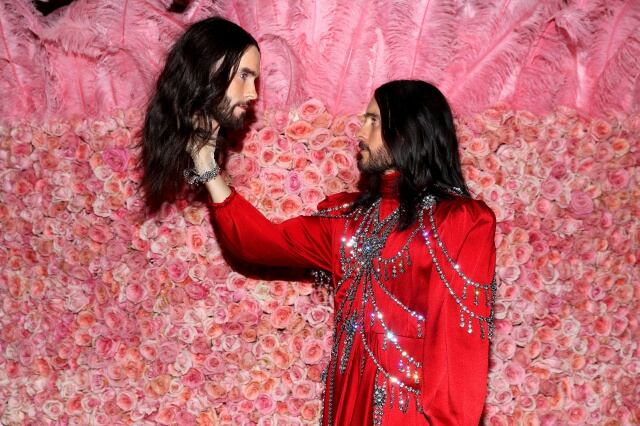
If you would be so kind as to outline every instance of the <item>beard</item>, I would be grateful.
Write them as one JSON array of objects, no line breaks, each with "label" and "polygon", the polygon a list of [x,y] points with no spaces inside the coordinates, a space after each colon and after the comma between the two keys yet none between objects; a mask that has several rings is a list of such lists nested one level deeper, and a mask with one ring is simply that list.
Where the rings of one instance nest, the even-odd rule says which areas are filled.
[{"label": "beard", "polygon": [[366,160],[361,156],[358,160],[357,166],[360,172],[371,174],[380,174],[394,167],[394,161],[386,147],[382,146],[373,151],[360,144],[360,148],[368,152],[368,159]]},{"label": "beard", "polygon": [[237,116],[233,113],[236,106],[243,106],[247,104],[240,102],[231,105],[230,97],[225,96],[217,107],[212,115],[221,127],[231,130],[240,130],[245,126],[246,112],[243,112]]}]

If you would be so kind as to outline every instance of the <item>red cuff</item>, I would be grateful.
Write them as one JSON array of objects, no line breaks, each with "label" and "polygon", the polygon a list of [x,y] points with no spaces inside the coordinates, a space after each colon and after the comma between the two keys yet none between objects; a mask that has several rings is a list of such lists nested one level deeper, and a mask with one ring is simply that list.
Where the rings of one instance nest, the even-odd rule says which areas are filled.
[{"label": "red cuff", "polygon": [[237,193],[234,188],[230,188],[231,192],[229,196],[224,200],[221,202],[214,202],[209,194],[208,198],[208,206],[215,209],[223,208],[233,201],[234,198],[236,197]]}]

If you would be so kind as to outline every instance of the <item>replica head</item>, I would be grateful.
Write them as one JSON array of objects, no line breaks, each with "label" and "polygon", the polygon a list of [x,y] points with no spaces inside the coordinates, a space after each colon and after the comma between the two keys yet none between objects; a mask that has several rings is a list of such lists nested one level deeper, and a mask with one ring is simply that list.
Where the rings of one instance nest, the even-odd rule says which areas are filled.
[{"label": "replica head", "polygon": [[257,98],[256,83],[260,66],[260,54],[257,42],[250,34],[236,24],[218,17],[213,17],[192,24],[170,49],[163,69],[158,79],[155,90],[147,109],[142,137],[142,163],[144,170],[142,183],[148,208],[152,211],[157,211],[164,201],[172,201],[183,187],[182,172],[193,164],[186,148],[188,143],[202,146],[213,137],[218,128],[236,130],[245,126],[247,111]]},{"label": "replica head", "polygon": [[399,198],[404,211],[400,223],[403,228],[415,221],[416,208],[421,199],[428,193],[444,198],[450,197],[452,191],[468,196],[468,191],[462,175],[454,123],[450,107],[444,96],[435,86],[420,80],[398,80],[388,82],[377,88],[365,114],[363,125],[358,134],[361,151],[358,166],[367,179],[368,185],[361,198],[361,204],[369,203],[379,195],[380,175],[391,170],[396,170],[399,174]]}]

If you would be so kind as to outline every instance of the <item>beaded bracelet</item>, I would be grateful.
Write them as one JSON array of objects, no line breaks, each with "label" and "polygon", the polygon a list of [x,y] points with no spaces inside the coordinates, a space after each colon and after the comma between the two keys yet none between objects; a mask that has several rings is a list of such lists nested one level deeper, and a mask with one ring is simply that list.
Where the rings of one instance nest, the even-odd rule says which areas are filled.
[{"label": "beaded bracelet", "polygon": [[184,176],[188,184],[193,186],[198,184],[202,184],[207,182],[213,179],[219,175],[221,170],[219,166],[214,162],[213,165],[213,169],[205,172],[199,175],[195,168],[192,168],[184,170]]}]

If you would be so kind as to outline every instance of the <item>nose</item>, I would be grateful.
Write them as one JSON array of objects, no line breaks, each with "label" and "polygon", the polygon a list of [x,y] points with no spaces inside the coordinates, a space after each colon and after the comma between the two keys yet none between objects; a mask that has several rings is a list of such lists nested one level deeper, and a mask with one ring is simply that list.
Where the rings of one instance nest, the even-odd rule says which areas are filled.
[{"label": "nose", "polygon": [[356,137],[360,143],[364,143],[364,142],[367,138],[365,132],[365,127],[363,126],[361,126],[356,135]]},{"label": "nose", "polygon": [[248,82],[245,86],[245,91],[244,96],[247,101],[254,101],[258,99],[258,96],[254,81],[250,81],[252,82]]}]

